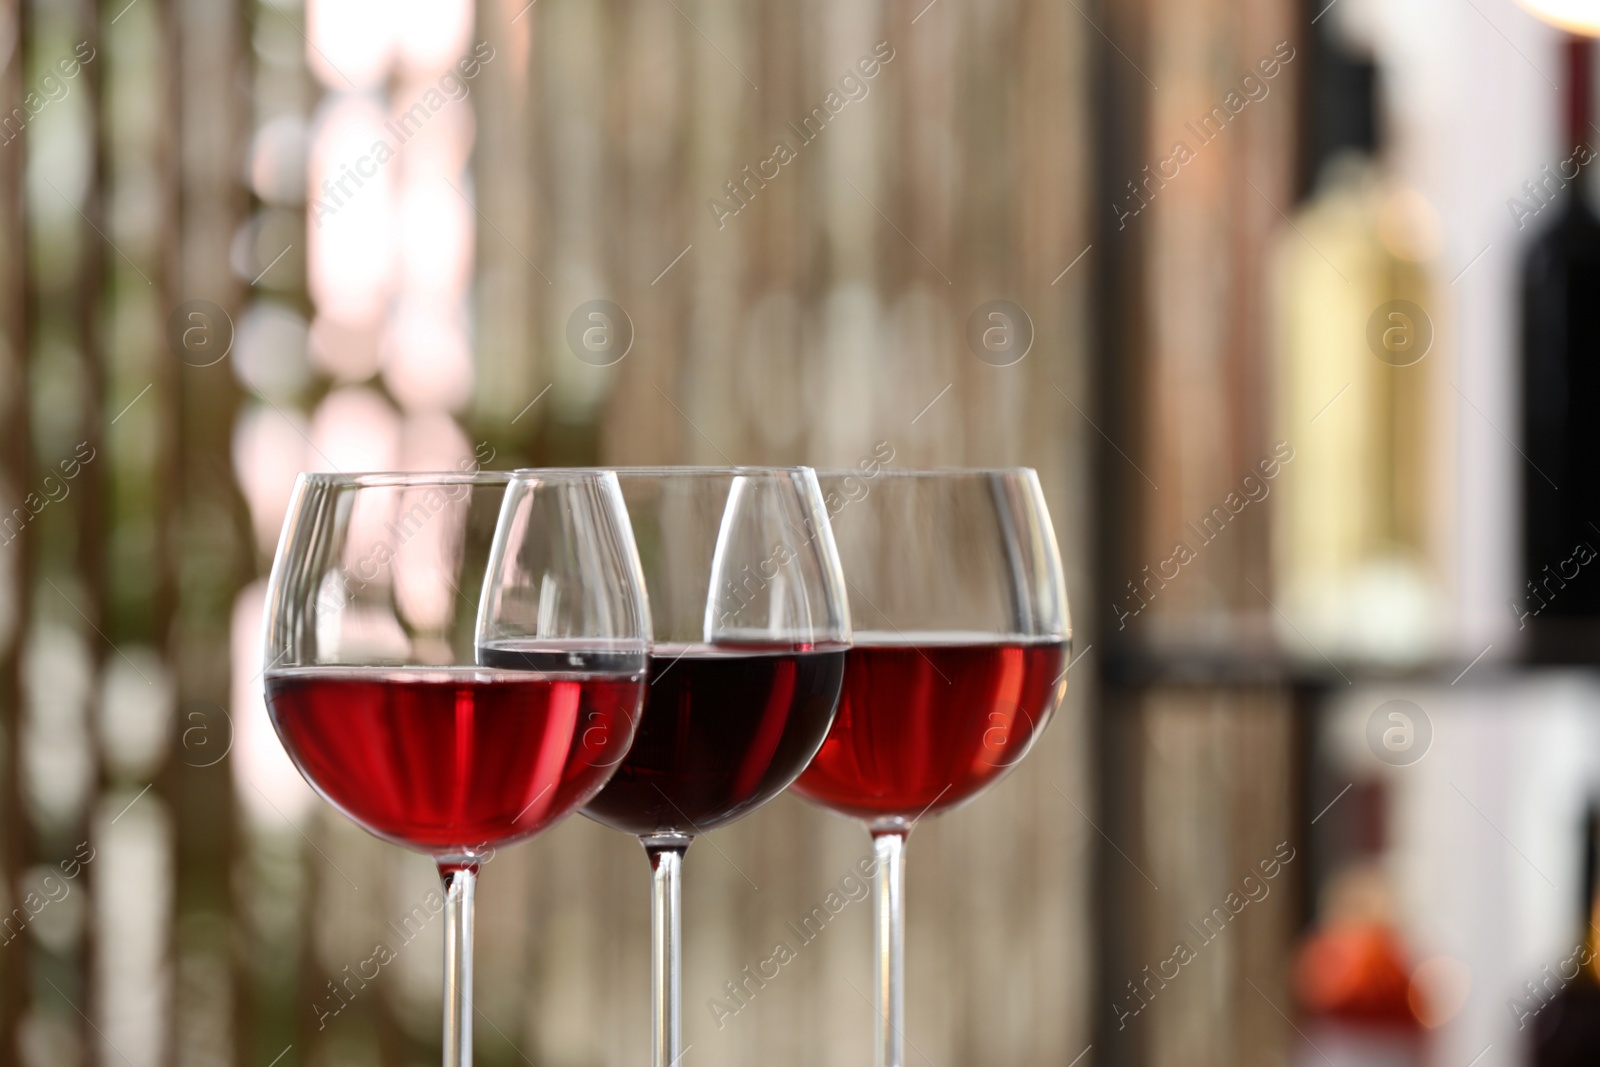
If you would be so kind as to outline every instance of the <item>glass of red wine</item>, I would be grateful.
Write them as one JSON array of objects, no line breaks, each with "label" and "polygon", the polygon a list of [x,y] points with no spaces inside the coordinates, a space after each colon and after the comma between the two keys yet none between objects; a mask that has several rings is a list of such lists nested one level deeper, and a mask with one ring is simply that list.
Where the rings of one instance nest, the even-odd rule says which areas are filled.
[{"label": "glass of red wine", "polygon": [[[472,1061],[472,928],[477,872],[499,846],[537,834],[583,805],[605,784],[632,740],[643,698],[650,630],[642,575],[617,481],[609,472],[549,471],[511,481],[509,473],[302,474],[296,485],[268,587],[265,689],[272,721],[289,756],[316,791],[360,826],[383,839],[433,856],[445,889],[444,1066],[469,1067]],[[486,637],[520,643],[530,661],[511,670],[478,658]]]},{"label": "glass of red wine", "polygon": [[955,808],[995,783],[1019,762],[1045,727],[1064,692],[1071,626],[1057,545],[1035,471],[1019,469],[983,471],[819,472],[856,625],[836,718],[817,756],[795,783],[795,792],[829,809],[864,822],[874,841],[875,1005],[878,1013],[876,1067],[904,1067],[904,853],[908,835],[921,817]]},{"label": "glass of red wine", "polygon": [[[582,809],[590,818],[639,838],[653,869],[653,1065],[674,1067],[681,1054],[681,963],[680,880],[684,854],[695,837],[744,817],[787,788],[818,751],[834,717],[850,633],[845,590],[815,473],[808,468],[665,468],[616,471],[643,565],[654,632],[644,709],[636,737],[609,783]],[[503,645],[493,655],[516,655],[514,648]]]}]

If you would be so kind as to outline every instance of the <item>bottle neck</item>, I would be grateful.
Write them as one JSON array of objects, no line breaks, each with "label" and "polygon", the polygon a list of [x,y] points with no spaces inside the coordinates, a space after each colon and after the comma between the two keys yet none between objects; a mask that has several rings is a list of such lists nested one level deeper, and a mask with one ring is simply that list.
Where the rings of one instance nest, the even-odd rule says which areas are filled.
[{"label": "bottle neck", "polygon": [[1567,82],[1565,100],[1566,133],[1570,146],[1588,143],[1591,134],[1592,62],[1592,41],[1587,37],[1569,36],[1565,42]]},{"label": "bottle neck", "polygon": [[1576,210],[1584,203],[1592,165],[1585,162],[1600,154],[1596,147],[1600,143],[1592,124],[1592,67],[1593,43],[1589,38],[1575,35],[1567,38],[1564,46],[1566,75],[1564,99],[1565,141],[1564,149],[1579,169],[1572,179],[1568,204],[1569,209]]}]

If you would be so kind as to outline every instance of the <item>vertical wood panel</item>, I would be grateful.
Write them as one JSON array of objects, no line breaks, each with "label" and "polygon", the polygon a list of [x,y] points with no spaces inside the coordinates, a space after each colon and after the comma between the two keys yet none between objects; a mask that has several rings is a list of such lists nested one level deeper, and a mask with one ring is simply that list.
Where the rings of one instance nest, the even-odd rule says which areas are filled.
[{"label": "vertical wood panel", "polygon": [[[1284,0],[1103,5],[1101,187],[1104,192],[1105,348],[1099,364],[1104,432],[1097,498],[1101,503],[1097,620],[1102,620],[1113,683],[1099,727],[1106,843],[1102,848],[1103,1002],[1093,1006],[1107,1064],[1280,1063],[1286,1054],[1287,962],[1297,919],[1295,868],[1168,983],[1142,1008],[1131,985],[1170,956],[1187,923],[1198,920],[1282,840],[1296,849],[1293,712],[1285,688],[1242,686],[1228,674],[1245,657],[1269,656],[1268,509],[1254,505],[1215,537],[1203,538],[1193,528],[1270,452],[1269,376],[1262,335],[1266,249],[1293,197],[1299,66],[1286,63],[1265,94],[1230,116],[1229,96],[1281,40],[1296,45],[1296,7]],[[1201,138],[1195,127],[1214,106],[1230,118],[1221,131]],[[1181,541],[1195,554],[1171,577],[1174,549]],[[1189,689],[1159,683],[1174,670],[1195,680]]]},{"label": "vertical wood panel", "polygon": [[[24,179],[26,143],[8,131],[9,140],[0,149],[0,296],[4,309],[0,316],[0,462],[7,508],[0,521],[8,518],[32,470],[27,365],[30,309],[26,291],[27,249]],[[0,857],[0,901],[8,917],[16,903],[20,875],[31,860],[31,833],[23,796],[21,738],[23,697],[20,674],[20,636],[31,611],[30,538],[25,528],[18,534],[7,528],[0,565],[0,700],[0,730],[3,734],[3,770],[0,774],[0,824],[4,847]],[[9,939],[0,955],[0,1053],[0,1066],[13,1067],[19,1062],[17,1038],[28,1001],[32,962],[29,938]],[[25,0],[6,0],[0,7],[0,45],[0,106],[6,117],[22,104],[26,47],[31,22]]]},{"label": "vertical wood panel", "polygon": [[[242,511],[230,464],[231,438],[239,393],[230,361],[209,367],[179,367],[175,408],[181,476],[168,535],[178,589],[177,614],[169,640],[178,678],[179,706],[230,707],[230,628],[233,596],[252,568]],[[229,256],[236,232],[247,216],[248,194],[240,182],[249,126],[247,57],[242,6],[197,0],[172,0],[180,29],[178,138],[180,267],[176,285],[183,300],[211,300],[237,325],[241,318],[243,287]],[[175,793],[178,847],[175,892],[175,1062],[182,1067],[231,1064],[239,1050],[240,1031],[234,1019],[241,1000],[235,987],[233,865],[238,836],[233,784],[224,763],[208,768],[184,768]]]},{"label": "vertical wood panel", "polygon": [[[1064,399],[1085,386],[1087,264],[1052,284],[1087,243],[1087,23],[1045,0],[766,4],[710,0],[615,0],[592,7],[480,0],[476,34],[498,51],[473,89],[477,271],[473,436],[501,447],[496,466],[529,461],[855,463],[881,439],[896,447],[895,465],[1027,463],[1040,467],[1074,575],[1081,574],[1088,430]],[[24,246],[23,143],[0,148],[0,282],[5,286],[0,401],[7,492],[21,495],[58,456],[35,453],[33,415],[73,412],[106,460],[47,524],[4,549],[13,574],[55,579],[88,621],[42,583],[11,598],[32,639],[57,622],[82,638],[98,722],[101,676],[145,655],[176,679],[175,729],[153,789],[139,802],[172,816],[167,1063],[188,1064],[292,1064],[427,1061],[437,1038],[437,944],[426,934],[376,994],[321,1030],[313,1008],[350,950],[407,908],[432,874],[323,809],[297,829],[245,824],[232,768],[183,759],[189,708],[230,706],[229,637],[237,591],[261,570],[229,460],[243,392],[234,363],[191,368],[167,349],[166,318],[184,300],[210,299],[238,323],[255,294],[247,145],[268,23],[299,48],[304,8],[201,0],[77,1],[84,25],[100,20],[103,62],[83,84],[94,148],[84,216],[39,204]],[[938,1063],[1070,1063],[1088,1042],[1081,1008],[1090,932],[1085,858],[1095,831],[1066,801],[1088,794],[1080,688],[1024,768],[976,806],[920,829],[912,849],[912,1042]],[[686,1012],[696,1060],[828,1064],[865,1054],[872,1028],[866,905],[853,906],[723,1030],[705,1004],[816,904],[868,850],[859,828],[785,797],[760,814],[697,845],[688,866]],[[635,841],[577,820],[535,844],[505,852],[485,874],[480,1061],[612,1064],[645,1056],[649,870]],[[78,1032],[87,1063],[117,1059],[93,1031],[88,960],[26,959],[31,938],[0,955],[1,1063],[16,1063],[19,1022],[42,1011]],[[895,60],[724,227],[706,205],[826,97],[879,40],[893,45]],[[22,786],[20,647],[0,625],[0,705],[5,711],[6,888],[60,841],[34,842]],[[996,297],[1024,305],[1037,330],[1029,358],[1009,369],[978,362],[964,336],[973,308]],[[567,318],[581,301],[615,299],[634,320],[634,349],[613,368],[583,365],[566,346]],[[109,763],[88,805],[105,826],[145,783]],[[3,78],[12,99],[23,90],[34,25],[13,0],[0,13],[22,33]],[[144,127],[119,122],[118,77],[156,78]],[[73,256],[64,287],[25,270],[24,253],[54,250],[68,234]],[[79,367],[68,398],[26,392],[59,368],[63,337]],[[86,1009],[87,1021],[58,1001],[47,975]],[[270,295],[307,307],[298,281]],[[119,887],[93,885],[102,905]]]},{"label": "vertical wood panel", "polygon": [[[1122,1009],[1135,1011],[1126,1024],[1145,1030],[1151,1065],[1195,1067],[1286,1062],[1293,1032],[1275,1008],[1288,1013],[1286,946],[1294,931],[1295,893],[1306,852],[1296,837],[1286,754],[1290,746],[1290,707],[1280,693],[1199,689],[1151,692],[1141,715],[1147,773],[1143,809],[1146,871],[1159,890],[1143,885],[1142,955],[1131,962],[1125,979],[1139,988],[1119,1001]],[[1264,879],[1259,865],[1282,857],[1276,850],[1286,842],[1295,856],[1274,879]],[[1189,946],[1196,959],[1162,969],[1179,942]],[[1204,922],[1220,906],[1229,918]],[[1157,972],[1151,984],[1146,966]]]}]

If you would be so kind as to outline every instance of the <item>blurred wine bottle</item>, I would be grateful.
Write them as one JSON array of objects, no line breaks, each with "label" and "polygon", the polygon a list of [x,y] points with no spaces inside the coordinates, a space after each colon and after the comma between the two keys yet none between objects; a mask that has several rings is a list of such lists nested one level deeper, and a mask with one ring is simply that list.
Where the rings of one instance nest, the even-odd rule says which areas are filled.
[{"label": "blurred wine bottle", "polygon": [[1540,662],[1600,662],[1600,498],[1600,225],[1585,193],[1587,162],[1595,154],[1590,145],[1591,41],[1573,37],[1566,42],[1565,161],[1526,184],[1523,197],[1512,204],[1520,222],[1545,226],[1527,252],[1523,273],[1523,362],[1522,403],[1524,467],[1522,483],[1523,585],[1510,605],[1531,658]]},{"label": "blurred wine bottle", "polygon": [[1380,147],[1375,68],[1334,54],[1325,57],[1316,88],[1325,138],[1314,191],[1277,238],[1275,312],[1278,365],[1277,436],[1296,450],[1280,481],[1274,562],[1282,640],[1291,651],[1386,664],[1414,662],[1436,651],[1444,611],[1436,520],[1446,483],[1435,462],[1436,396],[1444,384],[1440,309],[1434,267],[1441,240],[1437,215],[1423,195],[1400,182],[1385,165]]},{"label": "blurred wine bottle", "polygon": [[[1579,917],[1572,955],[1543,977],[1542,986],[1530,981],[1522,1002],[1513,1001],[1513,1010],[1531,1031],[1532,1067],[1592,1067],[1600,1062],[1600,958],[1600,936],[1597,932],[1597,904],[1597,849],[1600,845],[1600,808],[1592,802],[1585,821],[1581,894],[1579,898]],[[1557,984],[1559,991],[1549,988]]]},{"label": "blurred wine bottle", "polygon": [[1382,783],[1375,780],[1356,784],[1341,822],[1348,827],[1344,861],[1322,891],[1317,924],[1295,955],[1293,982],[1304,1041],[1296,1053],[1295,1066],[1370,1067],[1421,1067],[1425,1051],[1422,994],[1414,983],[1408,954],[1396,926],[1396,896],[1383,862],[1387,824],[1386,794]]}]

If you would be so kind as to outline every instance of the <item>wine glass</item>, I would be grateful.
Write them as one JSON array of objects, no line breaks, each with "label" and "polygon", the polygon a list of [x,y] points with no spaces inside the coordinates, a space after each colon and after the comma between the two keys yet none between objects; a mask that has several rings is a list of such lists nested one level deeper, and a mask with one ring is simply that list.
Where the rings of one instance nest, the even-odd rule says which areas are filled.
[{"label": "wine glass", "polygon": [[639,838],[653,867],[653,1065],[674,1067],[680,1055],[680,879],[684,854],[695,837],[743,817],[786,789],[816,754],[834,718],[850,632],[844,585],[815,474],[807,468],[666,468],[616,471],[643,563],[654,632],[644,710],[635,740],[608,785],[583,809],[586,816]]},{"label": "wine glass", "polygon": [[983,471],[820,472],[819,481],[827,501],[857,629],[846,662],[840,707],[826,741],[793,789],[824,807],[865,822],[874,844],[875,1005],[878,1013],[876,1065],[903,1067],[904,850],[917,819],[959,806],[996,782],[1021,760],[1045,726],[1064,693],[1070,626],[1058,550],[1037,477],[1030,468]]},{"label": "wine glass", "polygon": [[[496,848],[540,832],[578,808],[602,787],[632,739],[643,695],[650,622],[639,565],[617,483],[605,472],[546,472],[511,483],[509,473],[302,474],[296,484],[266,595],[266,695],[273,723],[288,754],[313,788],[358,825],[379,837],[434,857],[445,891],[444,1067],[471,1067],[472,929],[477,871]],[[537,670],[506,670],[477,658],[486,633],[544,654]]]}]

